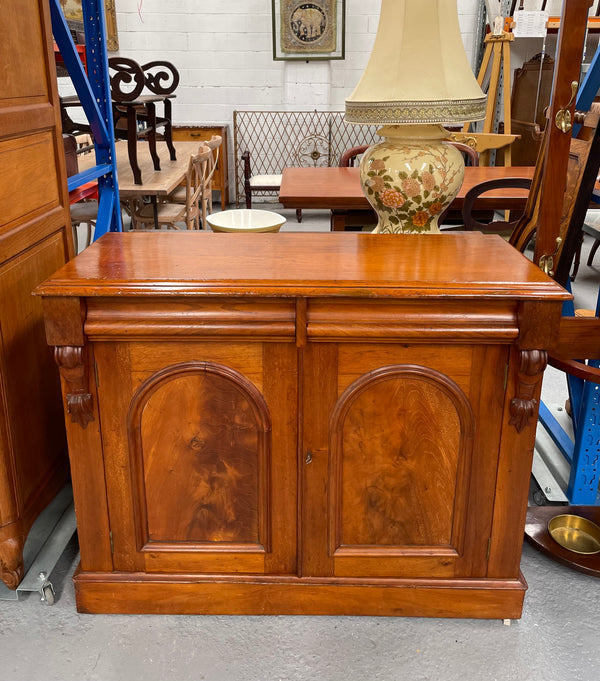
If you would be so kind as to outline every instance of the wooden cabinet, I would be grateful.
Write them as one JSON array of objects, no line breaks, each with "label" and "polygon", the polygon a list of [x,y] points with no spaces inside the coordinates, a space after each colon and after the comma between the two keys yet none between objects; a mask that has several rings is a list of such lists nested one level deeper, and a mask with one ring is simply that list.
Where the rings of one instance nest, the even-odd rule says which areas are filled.
[{"label": "wooden cabinet", "polygon": [[2,5],[3,29],[0,44],[0,62],[4,65],[0,97],[0,306],[0,578],[10,588],[16,588],[23,577],[23,548],[27,534],[34,520],[68,479],[68,463],[58,373],[44,336],[41,300],[32,296],[33,289],[66,261],[73,253],[64,157],[48,4],[37,0],[10,0]]},{"label": "wooden cabinet", "polygon": [[498,237],[470,233],[408,237],[343,233],[238,235],[203,233],[127,233],[106,235],[51,278],[38,290],[44,299],[48,343],[54,345],[61,370],[81,548],[81,566],[75,578],[78,608],[87,612],[358,614],[519,618],[526,586],[519,568],[541,377],[566,292]]},{"label": "wooden cabinet", "polygon": [[221,192],[221,204],[222,210],[226,210],[229,203],[228,155],[228,125],[221,125],[212,124],[208,125],[186,126],[177,126],[172,129],[173,141],[202,141],[210,139],[214,135],[218,135],[222,137],[222,145],[219,152],[219,156],[216,169],[213,178],[213,190]]}]

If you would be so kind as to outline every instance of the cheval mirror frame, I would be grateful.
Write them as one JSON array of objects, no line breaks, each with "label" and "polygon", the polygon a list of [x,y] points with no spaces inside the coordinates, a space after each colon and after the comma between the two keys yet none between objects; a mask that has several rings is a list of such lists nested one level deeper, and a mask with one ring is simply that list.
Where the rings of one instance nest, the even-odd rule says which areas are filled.
[{"label": "cheval mirror frame", "polygon": [[[560,249],[559,234],[571,139],[570,121],[574,121],[575,96],[579,82],[588,15],[593,0],[565,0],[561,19],[556,67],[549,110],[546,139],[540,150],[543,160],[539,158],[531,192],[532,196],[538,188],[540,193],[538,224],[533,261],[548,273],[555,269],[559,270],[557,279],[564,282],[570,263],[560,261],[557,268],[554,256]],[[549,364],[593,383],[600,383],[600,371],[572,358],[600,358],[600,318],[562,317],[555,342],[549,353]],[[596,576],[600,575],[600,566],[595,556],[579,556],[564,549],[550,538],[547,529],[548,520],[558,513],[556,508],[545,506],[529,508],[525,530],[528,541],[548,556],[575,569]],[[600,522],[600,506],[562,506],[559,512],[581,515],[596,523]],[[566,241],[573,240],[573,235],[567,234]],[[572,252],[572,242],[565,250]],[[591,153],[597,153],[596,142]]]}]

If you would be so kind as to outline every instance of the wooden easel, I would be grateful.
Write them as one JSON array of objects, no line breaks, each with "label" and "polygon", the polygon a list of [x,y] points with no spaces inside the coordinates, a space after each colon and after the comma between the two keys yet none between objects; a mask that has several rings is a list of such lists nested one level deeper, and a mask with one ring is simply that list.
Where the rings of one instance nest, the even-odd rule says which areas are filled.
[{"label": "wooden easel", "polygon": [[[482,86],[491,61],[491,71],[486,112],[482,133],[477,134],[478,141],[485,147],[486,136],[503,137],[493,133],[495,118],[495,112],[500,82],[500,76],[502,72],[504,85],[503,94],[504,124],[504,134],[507,138],[511,136],[510,67],[510,43],[514,41],[514,34],[509,31],[503,31],[499,34],[489,33],[484,40],[485,46],[484,54],[477,80],[480,86]],[[489,165],[490,148],[497,148],[504,145],[492,145],[488,144],[486,149],[482,149],[480,156],[480,165]],[[511,166],[511,153],[510,144],[514,140],[514,136],[508,142],[504,152],[505,166]],[[470,122],[463,126],[462,133],[468,133]]]}]

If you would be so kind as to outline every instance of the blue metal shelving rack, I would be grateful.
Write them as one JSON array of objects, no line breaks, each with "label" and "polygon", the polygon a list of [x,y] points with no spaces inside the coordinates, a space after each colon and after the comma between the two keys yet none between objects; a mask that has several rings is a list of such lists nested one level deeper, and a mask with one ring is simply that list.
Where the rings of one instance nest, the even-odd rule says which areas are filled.
[{"label": "blue metal shelving rack", "polygon": [[[560,452],[570,465],[570,473],[566,493],[569,503],[576,505],[600,505],[600,385],[571,375],[566,375],[571,412],[574,440],[567,433],[543,401],[540,406],[539,419]],[[590,366],[600,368],[600,360],[587,360]],[[600,314],[600,297],[599,297],[596,316]]]},{"label": "blue metal shelving rack", "polygon": [[87,75],[80,60],[58,0],[50,0],[50,5],[53,35],[91,127],[96,149],[96,166],[88,170],[68,178],[68,187],[69,191],[93,180],[98,180],[99,208],[94,236],[95,240],[108,231],[122,231],[117,174],[107,51],[106,44],[106,31],[103,0],[83,0],[82,4],[86,45]]}]

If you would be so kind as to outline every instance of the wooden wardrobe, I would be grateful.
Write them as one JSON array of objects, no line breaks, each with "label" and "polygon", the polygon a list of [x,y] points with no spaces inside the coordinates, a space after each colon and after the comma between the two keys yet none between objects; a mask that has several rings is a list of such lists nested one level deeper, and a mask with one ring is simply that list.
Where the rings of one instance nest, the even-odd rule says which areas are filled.
[{"label": "wooden wardrobe", "polygon": [[6,0],[2,5],[3,18],[0,45],[1,82],[0,93],[0,282],[0,578],[10,588],[16,588],[23,576],[23,548],[28,531],[35,519],[68,479],[68,462],[57,367],[45,340],[40,299],[30,294],[34,288],[73,256],[73,251],[50,16],[47,0]]}]

